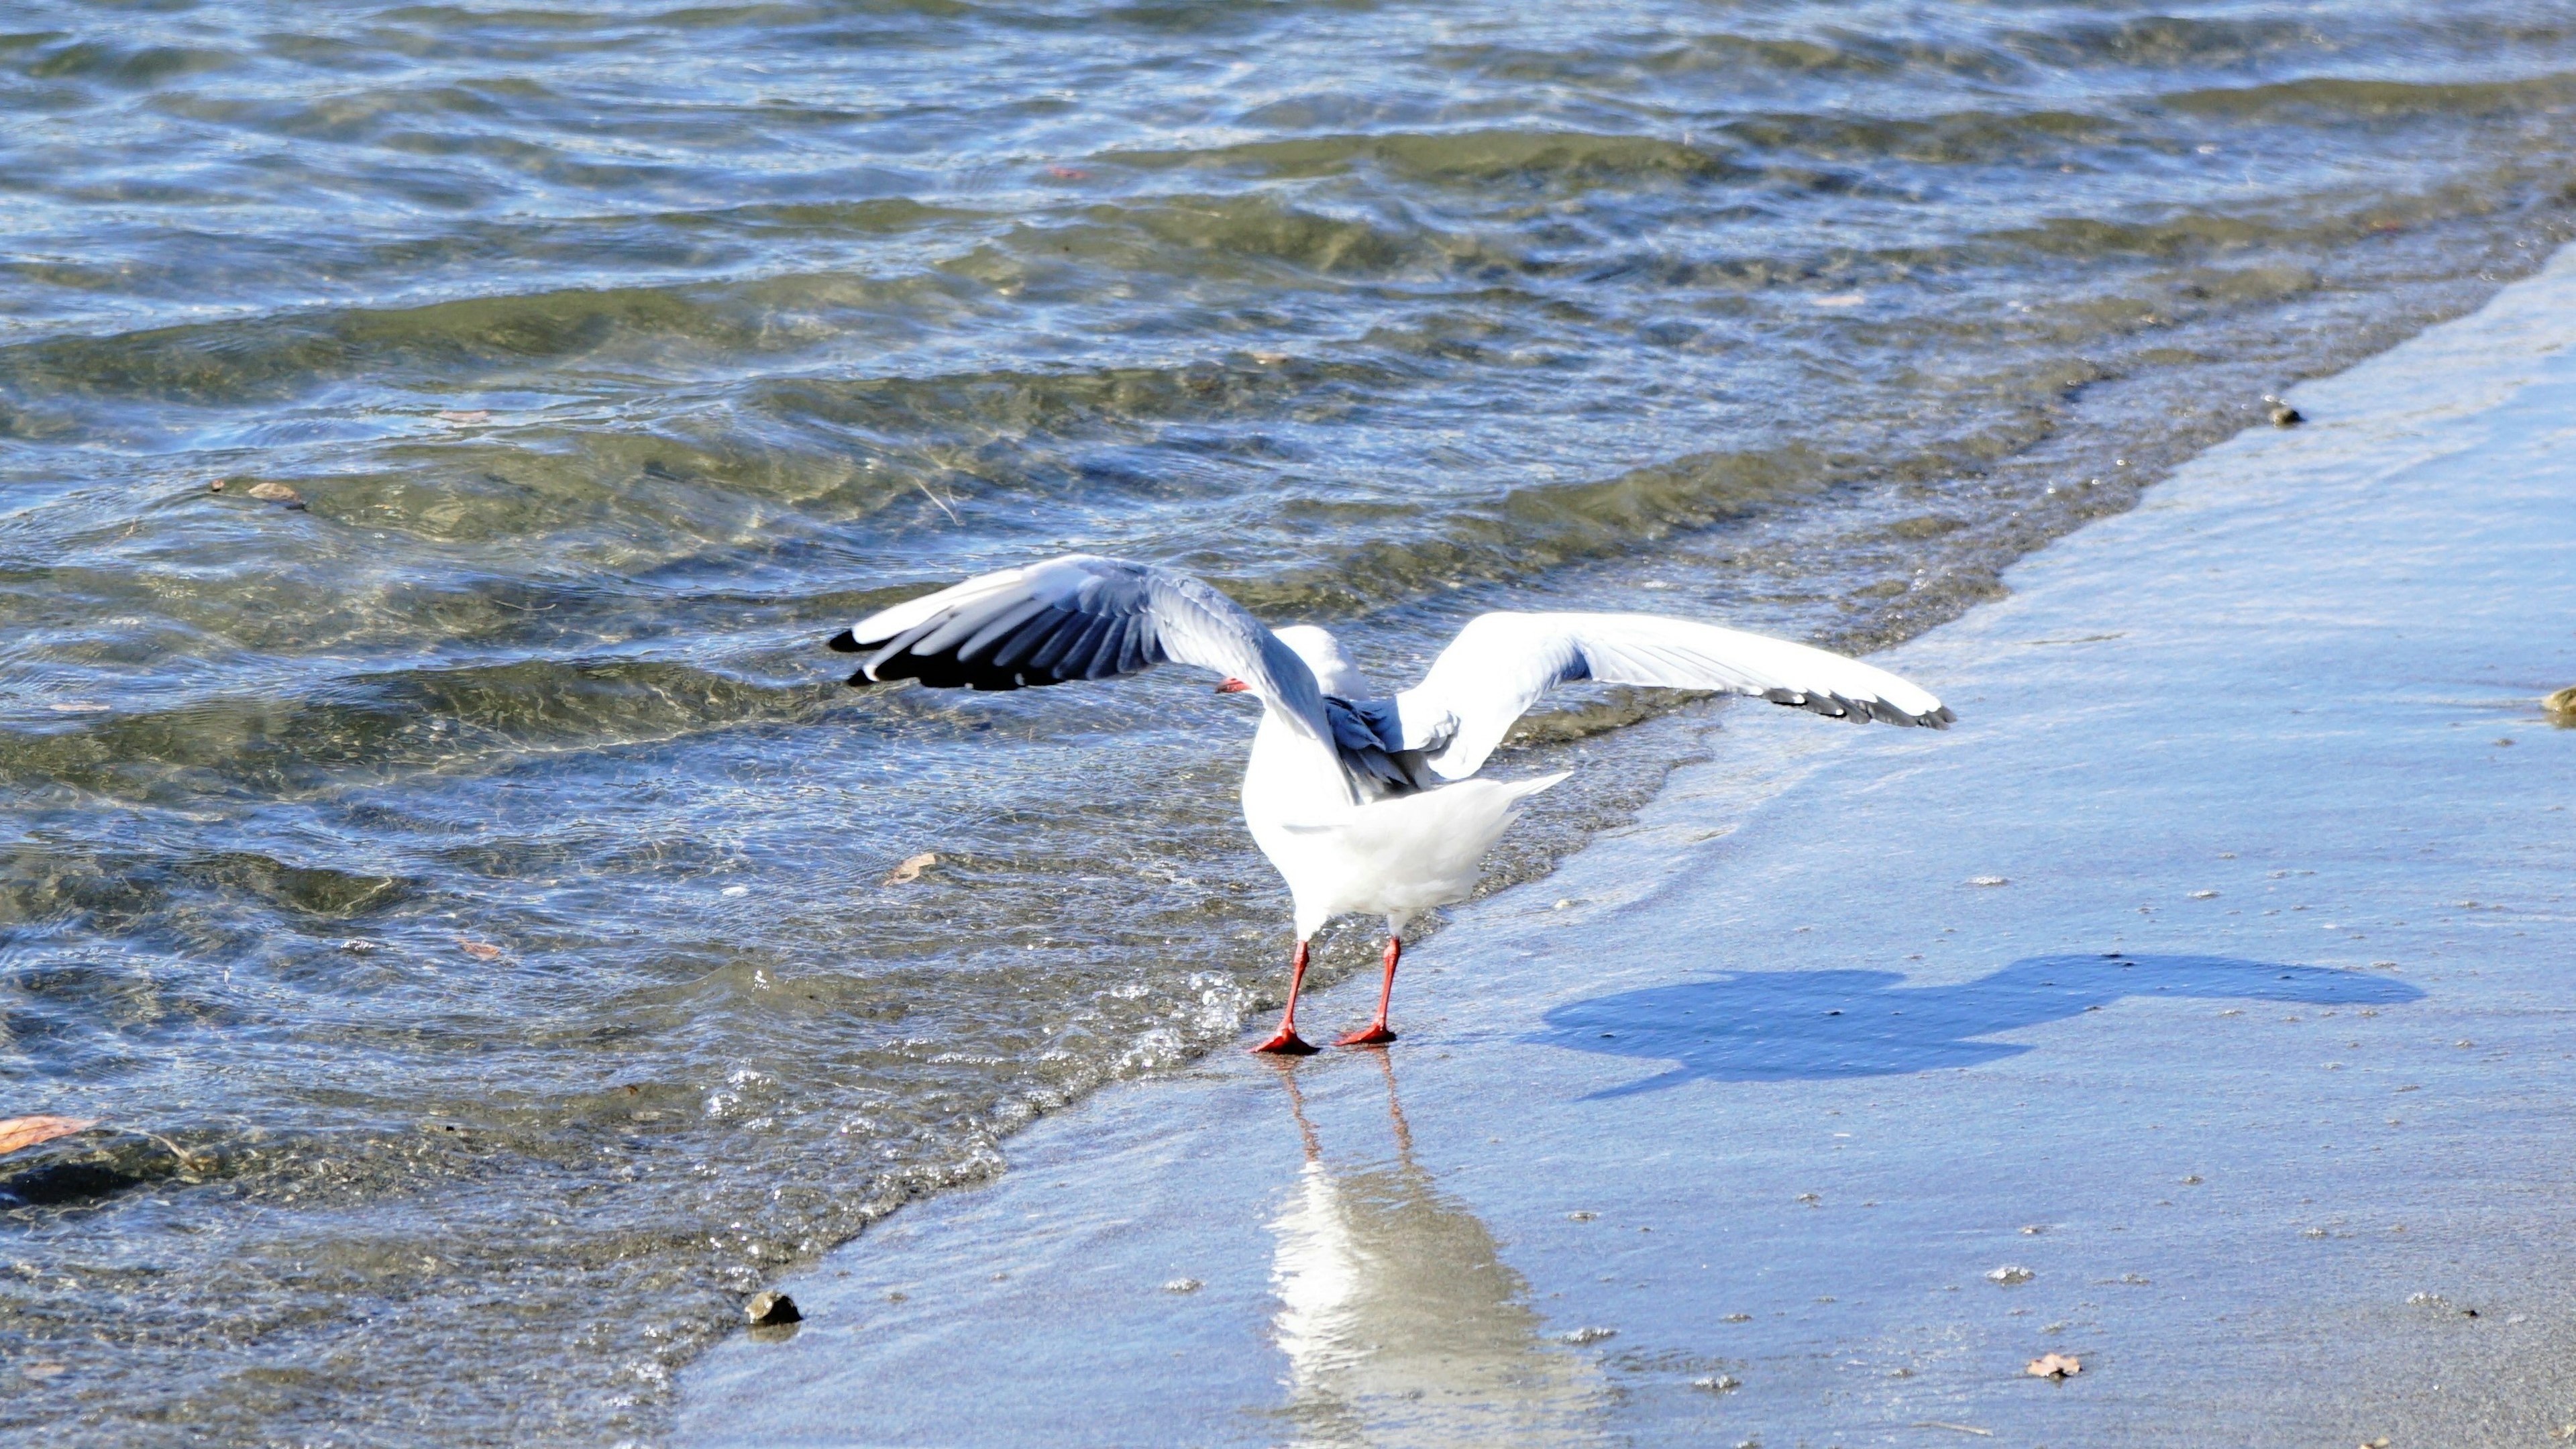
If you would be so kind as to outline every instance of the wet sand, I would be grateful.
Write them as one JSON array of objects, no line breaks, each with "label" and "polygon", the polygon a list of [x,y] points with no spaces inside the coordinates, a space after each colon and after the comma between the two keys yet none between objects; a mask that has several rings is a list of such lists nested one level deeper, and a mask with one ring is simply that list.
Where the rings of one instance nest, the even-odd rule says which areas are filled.
[{"label": "wet sand", "polygon": [[[2307,426],[2249,431],[2188,465],[2132,513],[2093,525],[2011,570],[2011,595],[1884,657],[1958,707],[1952,733],[1845,730],[1786,712],[1737,707],[1633,829],[1588,848],[1553,877],[1469,907],[1408,963],[1391,1053],[1337,1052],[1287,1068],[1227,1052],[1184,1074],[1115,1088],[1012,1139],[997,1183],[918,1204],[788,1283],[809,1319],[786,1341],[729,1340],[683,1377],[685,1443],[2118,1444],[2531,1445],[2576,1418],[2575,992],[2566,945],[2576,730],[2552,729],[2537,702],[2576,674],[2576,265],[2565,255],[2483,311],[2293,395]],[[1371,982],[1314,1002],[1316,1029],[1362,1017]],[[2084,1364],[2062,1383],[2022,1371],[2049,1350]]]}]

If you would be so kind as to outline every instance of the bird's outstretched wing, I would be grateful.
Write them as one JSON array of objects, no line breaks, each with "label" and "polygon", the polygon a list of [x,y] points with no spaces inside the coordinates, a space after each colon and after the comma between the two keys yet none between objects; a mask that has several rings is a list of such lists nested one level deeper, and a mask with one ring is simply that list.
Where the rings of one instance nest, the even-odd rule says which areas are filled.
[{"label": "bird's outstretched wing", "polygon": [[1749,695],[1831,716],[1937,728],[1946,727],[1955,716],[1931,694],[1877,667],[1804,645],[1685,620],[1638,614],[1497,612],[1472,619],[1416,686],[1395,696],[1397,744],[1423,753],[1430,767],[1444,779],[1473,775],[1516,720],[1552,686],[1581,681],[1719,691]]},{"label": "bird's outstretched wing", "polygon": [[1332,742],[1324,701],[1310,668],[1270,630],[1219,591],[1194,577],[1131,562],[1074,553],[1027,566],[988,573],[875,613],[828,641],[831,649],[864,656],[848,683],[855,686],[913,678],[933,687],[1006,690],[1134,674],[1170,660],[1243,680],[1311,740]]}]

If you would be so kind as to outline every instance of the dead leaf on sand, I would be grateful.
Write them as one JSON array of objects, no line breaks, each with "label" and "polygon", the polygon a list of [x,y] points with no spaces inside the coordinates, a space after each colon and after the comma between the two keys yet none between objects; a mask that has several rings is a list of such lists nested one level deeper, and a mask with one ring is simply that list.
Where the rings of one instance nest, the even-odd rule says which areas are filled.
[{"label": "dead leaf on sand", "polygon": [[497,959],[504,954],[504,948],[498,945],[459,936],[457,945],[468,955],[479,960],[488,961]]},{"label": "dead leaf on sand", "polygon": [[92,1120],[46,1115],[34,1115],[0,1120],[0,1156],[83,1130],[95,1124]]},{"label": "dead leaf on sand", "polygon": [[2079,1358],[2051,1351],[2026,1365],[2026,1374],[2060,1380],[2083,1372]]},{"label": "dead leaf on sand", "polygon": [[925,852],[908,858],[902,862],[880,884],[887,886],[909,883],[919,879],[924,870],[939,863],[939,858],[935,853]]}]

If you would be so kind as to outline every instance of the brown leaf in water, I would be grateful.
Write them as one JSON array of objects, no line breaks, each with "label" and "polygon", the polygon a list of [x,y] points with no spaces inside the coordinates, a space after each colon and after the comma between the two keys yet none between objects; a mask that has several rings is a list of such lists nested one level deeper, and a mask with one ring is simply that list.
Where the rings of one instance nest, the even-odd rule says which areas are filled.
[{"label": "brown leaf in water", "polygon": [[501,957],[504,953],[504,948],[498,945],[459,936],[456,943],[464,952],[478,960],[489,961]]},{"label": "brown leaf in water", "polygon": [[908,858],[899,864],[893,872],[881,883],[887,887],[916,881],[925,869],[938,864],[939,858],[935,853],[925,852]]},{"label": "brown leaf in water", "polygon": [[265,480],[252,484],[247,490],[248,496],[265,501],[295,501],[299,495],[292,487],[278,482]]},{"label": "brown leaf in water", "polygon": [[2082,1372],[2082,1364],[2078,1358],[2052,1351],[2026,1365],[2026,1374],[2060,1380]]},{"label": "brown leaf in water", "polygon": [[45,1115],[34,1115],[0,1120],[0,1156],[86,1129],[94,1124],[92,1120]]}]

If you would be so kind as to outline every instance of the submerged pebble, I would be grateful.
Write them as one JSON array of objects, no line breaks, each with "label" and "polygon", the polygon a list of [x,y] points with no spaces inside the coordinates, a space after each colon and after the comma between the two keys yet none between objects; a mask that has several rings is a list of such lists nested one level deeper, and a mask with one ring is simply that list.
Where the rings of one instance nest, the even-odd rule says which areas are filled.
[{"label": "submerged pebble", "polygon": [[745,1310],[747,1320],[752,1326],[771,1327],[800,1322],[803,1316],[792,1298],[786,1293],[772,1290],[759,1293],[749,1300]]},{"label": "submerged pebble", "polygon": [[884,887],[910,883],[919,879],[925,870],[938,864],[941,858],[935,853],[923,852],[904,859],[881,883]]}]

